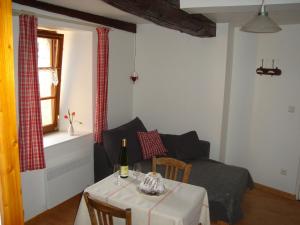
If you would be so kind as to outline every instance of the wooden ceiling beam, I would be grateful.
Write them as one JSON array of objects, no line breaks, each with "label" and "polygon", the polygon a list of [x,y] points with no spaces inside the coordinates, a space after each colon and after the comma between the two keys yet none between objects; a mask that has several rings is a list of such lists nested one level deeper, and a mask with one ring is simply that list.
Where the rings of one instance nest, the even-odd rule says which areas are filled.
[{"label": "wooden ceiling beam", "polygon": [[180,8],[180,1],[178,0],[163,0],[166,1],[174,7],[179,8]]},{"label": "wooden ceiling beam", "polygon": [[[118,20],[105,17],[85,12],[56,5],[39,1],[33,0],[13,0],[13,2],[24,5],[43,10],[50,12],[59,14],[83,20],[90,22],[107,26],[134,33],[136,33],[136,24],[131,23]],[[88,3],[84,1],[81,3],[86,4]]]},{"label": "wooden ceiling beam", "polygon": [[216,37],[216,24],[212,21],[206,17],[200,14],[194,15],[186,12],[177,7],[176,0],[153,0],[149,1],[141,0],[102,0],[105,2],[115,7],[124,11],[135,15],[141,17],[154,23],[159,25],[186,33],[194,36],[203,37]]}]

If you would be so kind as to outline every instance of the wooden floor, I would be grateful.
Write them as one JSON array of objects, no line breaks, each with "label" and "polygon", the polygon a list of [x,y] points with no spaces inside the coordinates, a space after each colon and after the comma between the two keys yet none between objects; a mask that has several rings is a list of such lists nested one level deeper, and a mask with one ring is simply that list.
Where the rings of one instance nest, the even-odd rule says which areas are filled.
[{"label": "wooden floor", "polygon": [[[300,202],[293,200],[289,200],[261,190],[254,189],[246,193],[244,200],[242,205],[244,213],[244,218],[235,225],[278,225],[276,224],[285,225],[300,225]],[[78,195],[54,208],[45,212],[38,216],[25,223],[25,225],[73,225],[77,210],[82,195]]]},{"label": "wooden floor", "polygon": [[81,195],[78,195],[74,197],[55,207],[41,214],[26,222],[25,225],[73,225],[77,211],[81,199]]},{"label": "wooden floor", "polygon": [[300,201],[292,200],[277,196],[271,193],[262,191],[262,190],[255,189],[248,192],[245,196],[242,206],[244,214],[244,218],[236,225],[300,225]]}]

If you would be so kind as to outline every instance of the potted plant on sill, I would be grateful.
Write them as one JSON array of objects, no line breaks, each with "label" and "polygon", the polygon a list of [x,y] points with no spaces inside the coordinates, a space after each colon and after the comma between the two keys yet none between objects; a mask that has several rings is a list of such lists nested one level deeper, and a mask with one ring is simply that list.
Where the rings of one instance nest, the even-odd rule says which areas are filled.
[{"label": "potted plant on sill", "polygon": [[68,120],[69,123],[68,132],[69,135],[72,136],[74,135],[74,128],[73,124],[76,122],[80,124],[82,124],[82,122],[77,120],[74,120],[74,118],[76,114],[77,113],[73,112],[71,113],[69,109],[68,110],[67,114],[64,115],[64,117],[67,121]]}]

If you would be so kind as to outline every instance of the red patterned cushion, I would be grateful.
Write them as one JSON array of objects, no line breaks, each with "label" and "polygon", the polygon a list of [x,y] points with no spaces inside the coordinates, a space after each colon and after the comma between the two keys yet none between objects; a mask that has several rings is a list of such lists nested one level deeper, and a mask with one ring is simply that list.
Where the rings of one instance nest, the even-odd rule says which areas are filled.
[{"label": "red patterned cushion", "polygon": [[142,149],[143,160],[144,159],[150,159],[154,156],[157,156],[166,155],[167,150],[166,149],[163,144],[159,134],[156,130],[152,131],[146,132],[137,132],[138,138],[140,142]]}]

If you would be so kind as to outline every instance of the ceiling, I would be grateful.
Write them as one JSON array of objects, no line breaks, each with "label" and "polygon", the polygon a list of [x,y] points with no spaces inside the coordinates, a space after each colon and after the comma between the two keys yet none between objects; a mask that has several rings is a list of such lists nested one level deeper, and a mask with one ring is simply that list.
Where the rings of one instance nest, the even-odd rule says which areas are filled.
[{"label": "ceiling", "polygon": [[[190,13],[202,13],[211,19],[216,22],[229,22],[238,25],[243,24],[256,15],[260,8],[261,0],[180,0],[181,9],[182,9]],[[100,0],[39,0],[41,1],[74,9],[111,18],[125,21],[138,24],[149,23],[151,22],[115,8]],[[280,24],[293,24],[300,23],[300,0],[264,0],[270,17]]]},{"label": "ceiling", "polygon": [[150,23],[149,21],[125,12],[111,6],[104,2],[100,0],[41,0],[39,1],[45,2],[56,5],[62,6],[73,9],[79,10],[85,12],[115,19],[133,23],[140,24],[146,23]]},{"label": "ceiling", "polygon": [[[201,13],[205,15],[214,21],[220,23],[225,22],[229,22],[238,25],[244,24],[246,22],[258,13],[263,0],[180,0],[181,9],[182,9],[190,13]],[[265,4],[270,17],[274,20],[279,24],[293,24],[300,23],[300,0],[265,0]]]}]

